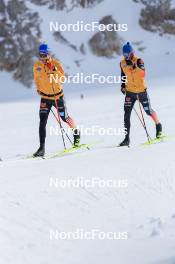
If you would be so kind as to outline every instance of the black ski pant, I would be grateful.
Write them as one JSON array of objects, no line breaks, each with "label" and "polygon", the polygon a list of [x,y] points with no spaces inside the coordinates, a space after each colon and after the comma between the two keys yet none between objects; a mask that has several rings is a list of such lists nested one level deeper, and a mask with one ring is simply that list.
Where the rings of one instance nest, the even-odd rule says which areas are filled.
[{"label": "black ski pant", "polygon": [[148,97],[147,91],[139,93],[126,92],[125,100],[124,105],[124,126],[126,130],[126,137],[129,138],[130,133],[130,129],[131,125],[130,123],[131,113],[135,103],[139,96],[139,100],[143,107],[147,115],[152,116],[152,115],[154,112],[154,111],[151,107],[149,96]]},{"label": "black ski pant", "polygon": [[[46,132],[46,127],[49,114],[52,107],[52,106],[56,107],[55,102],[55,100],[53,100],[41,98],[39,115],[40,117],[39,134],[40,141],[40,145],[41,145],[45,144]],[[58,99],[57,100],[58,109],[60,116],[63,121],[68,123],[69,120],[72,120],[68,115],[64,98],[63,96]]]}]

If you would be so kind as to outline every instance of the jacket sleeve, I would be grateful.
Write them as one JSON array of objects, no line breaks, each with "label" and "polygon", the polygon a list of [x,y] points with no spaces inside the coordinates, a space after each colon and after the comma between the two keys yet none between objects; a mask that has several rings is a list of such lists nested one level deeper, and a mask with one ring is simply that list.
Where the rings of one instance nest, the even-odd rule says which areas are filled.
[{"label": "jacket sleeve", "polygon": [[144,62],[140,57],[137,61],[137,71],[140,72],[141,76],[144,77],[145,75],[145,67]]},{"label": "jacket sleeve", "polygon": [[121,64],[120,62],[121,76],[121,87],[124,88],[126,87],[126,82],[123,81],[124,78],[122,77],[126,77],[126,76],[122,68]]},{"label": "jacket sleeve", "polygon": [[60,77],[64,77],[65,75],[62,65],[59,61],[57,61],[55,62],[56,72],[59,76]]},{"label": "jacket sleeve", "polygon": [[33,69],[34,79],[36,87],[38,93],[41,94],[39,93],[40,89],[40,78],[37,68],[38,66],[35,64],[34,63]]}]

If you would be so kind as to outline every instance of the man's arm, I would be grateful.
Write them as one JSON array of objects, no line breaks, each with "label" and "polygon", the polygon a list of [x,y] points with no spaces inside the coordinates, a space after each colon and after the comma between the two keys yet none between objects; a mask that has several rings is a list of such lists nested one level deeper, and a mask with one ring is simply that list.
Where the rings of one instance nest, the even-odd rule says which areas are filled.
[{"label": "man's arm", "polygon": [[140,71],[141,76],[144,77],[145,77],[145,67],[144,62],[140,57],[137,61],[137,65],[136,69],[139,73]]},{"label": "man's arm", "polygon": [[54,69],[53,69],[58,75],[59,73],[60,78],[62,76],[65,76],[64,71],[62,65],[59,61],[55,60],[54,65]]},{"label": "man's arm", "polygon": [[124,95],[126,93],[126,89],[125,91],[126,85],[126,76],[122,68],[121,64],[120,62],[121,76],[121,91]]},{"label": "man's arm", "polygon": [[[62,65],[59,61],[55,60],[53,61],[52,70],[52,74],[56,74],[59,78],[59,79],[63,77],[65,77],[64,71]],[[63,82],[63,79],[62,80]]]},{"label": "man's arm", "polygon": [[39,77],[40,79],[39,74],[39,73],[41,69],[39,65],[35,64],[34,64],[33,68],[34,82],[35,80],[36,89],[39,95],[40,95],[40,84]]},{"label": "man's arm", "polygon": [[139,68],[144,71],[145,71],[145,67],[144,62],[140,57],[137,61],[137,64],[138,68]]}]

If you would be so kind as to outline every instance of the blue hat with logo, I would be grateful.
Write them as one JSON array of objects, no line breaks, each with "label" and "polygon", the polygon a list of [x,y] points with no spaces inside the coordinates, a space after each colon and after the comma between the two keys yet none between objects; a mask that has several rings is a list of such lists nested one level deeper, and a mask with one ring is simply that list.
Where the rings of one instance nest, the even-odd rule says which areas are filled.
[{"label": "blue hat with logo", "polygon": [[123,47],[123,51],[122,49],[123,55],[124,57],[128,57],[130,55],[128,54],[134,53],[134,49],[133,48],[129,42],[127,42]]},{"label": "blue hat with logo", "polygon": [[49,49],[47,44],[41,44],[39,47],[39,53],[48,54],[49,54]]}]

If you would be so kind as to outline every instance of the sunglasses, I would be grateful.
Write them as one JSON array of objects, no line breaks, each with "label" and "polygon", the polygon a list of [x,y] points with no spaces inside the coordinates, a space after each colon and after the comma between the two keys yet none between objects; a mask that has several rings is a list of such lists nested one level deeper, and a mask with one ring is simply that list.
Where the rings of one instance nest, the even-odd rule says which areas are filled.
[{"label": "sunglasses", "polygon": [[47,54],[43,53],[39,53],[39,56],[42,58],[46,58],[47,56]]},{"label": "sunglasses", "polygon": [[131,53],[125,53],[122,55],[126,58],[130,58],[129,57]]},{"label": "sunglasses", "polygon": [[132,52],[128,53],[123,53],[124,58],[127,60],[128,60],[135,54]]}]

